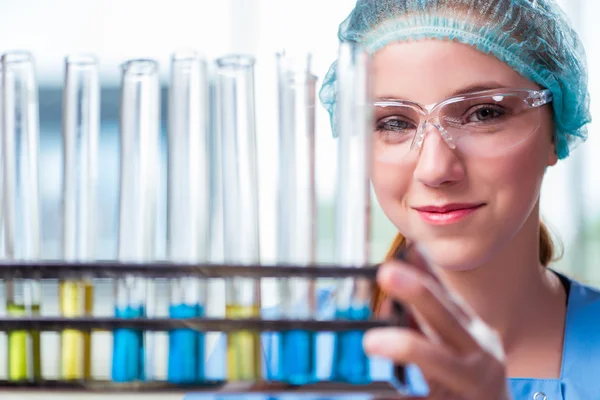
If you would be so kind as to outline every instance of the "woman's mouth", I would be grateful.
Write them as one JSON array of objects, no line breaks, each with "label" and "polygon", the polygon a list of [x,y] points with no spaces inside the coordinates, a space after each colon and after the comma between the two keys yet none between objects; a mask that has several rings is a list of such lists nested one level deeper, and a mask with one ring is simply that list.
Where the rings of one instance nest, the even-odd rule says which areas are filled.
[{"label": "woman's mouth", "polygon": [[446,225],[460,222],[472,214],[485,205],[485,203],[457,204],[448,204],[440,206],[431,206],[413,207],[426,222],[433,225]]}]

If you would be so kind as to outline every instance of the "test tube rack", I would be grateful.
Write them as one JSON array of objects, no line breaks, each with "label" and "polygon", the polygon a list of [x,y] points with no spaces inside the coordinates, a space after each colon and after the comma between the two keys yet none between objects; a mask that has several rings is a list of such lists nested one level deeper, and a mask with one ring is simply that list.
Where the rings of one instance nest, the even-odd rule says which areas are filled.
[{"label": "test tube rack", "polygon": [[[374,280],[379,266],[352,268],[347,266],[329,265],[296,266],[292,265],[257,265],[191,264],[167,262],[143,263],[103,262],[62,262],[45,261],[41,262],[0,262],[0,280],[29,279],[43,280],[72,279],[116,279],[127,276],[155,279],[167,279],[189,277],[208,279],[237,277],[256,278],[282,278],[299,277],[312,279],[325,278],[360,278]],[[317,332],[336,332],[352,330],[365,331],[372,328],[410,325],[405,315],[395,315],[392,319],[375,318],[368,320],[304,320],[245,318],[236,319],[218,318],[150,318],[128,319],[105,317],[0,317],[0,333],[15,330],[27,330],[46,332],[56,332],[68,329],[91,332],[112,331],[119,328],[143,331],[168,331],[176,329],[190,329],[202,332],[229,332],[243,329],[261,332],[278,332],[295,329],[302,329]],[[181,393],[200,392],[236,394],[252,393],[275,394],[288,392],[330,394],[359,393],[388,398],[403,398],[399,389],[404,383],[403,368],[397,366],[395,375],[399,382],[374,382],[367,384],[357,384],[330,382],[320,382],[303,385],[292,385],[287,383],[268,381],[246,382],[206,381],[196,384],[177,384],[159,381],[119,383],[99,380],[79,381],[40,380],[36,381],[12,381],[0,380],[0,391],[30,390],[81,392],[122,392],[129,393],[148,392]]]}]

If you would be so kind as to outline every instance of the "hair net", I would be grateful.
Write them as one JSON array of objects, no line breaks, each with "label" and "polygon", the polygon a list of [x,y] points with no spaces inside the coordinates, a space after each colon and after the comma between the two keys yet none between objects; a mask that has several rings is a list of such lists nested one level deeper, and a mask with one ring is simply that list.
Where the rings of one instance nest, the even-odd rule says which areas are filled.
[{"label": "hair net", "polygon": [[[362,44],[370,54],[374,53],[391,42],[423,38],[434,38],[455,40],[473,46],[483,52],[492,54],[526,78],[551,91],[553,95],[556,152],[559,158],[566,158],[577,143],[587,138],[587,123],[591,121],[589,110],[589,96],[587,86],[587,67],[583,45],[558,4],[553,0],[358,0],[352,12],[340,25],[338,35],[340,42],[350,41]],[[321,101],[330,114],[332,126],[335,133],[336,67],[334,63],[325,77],[320,93]]]}]

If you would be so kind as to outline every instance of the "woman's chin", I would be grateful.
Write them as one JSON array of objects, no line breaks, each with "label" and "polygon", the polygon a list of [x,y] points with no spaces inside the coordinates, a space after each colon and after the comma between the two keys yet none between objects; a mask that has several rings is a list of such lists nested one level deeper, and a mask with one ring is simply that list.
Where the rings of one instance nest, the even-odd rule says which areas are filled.
[{"label": "woman's chin", "polygon": [[455,238],[441,239],[437,238],[433,240],[425,240],[420,242],[420,247],[427,253],[426,255],[429,260],[434,266],[443,270],[452,271],[467,271],[475,269],[483,264],[489,257],[489,246],[485,246],[481,243],[475,243],[470,240]]}]

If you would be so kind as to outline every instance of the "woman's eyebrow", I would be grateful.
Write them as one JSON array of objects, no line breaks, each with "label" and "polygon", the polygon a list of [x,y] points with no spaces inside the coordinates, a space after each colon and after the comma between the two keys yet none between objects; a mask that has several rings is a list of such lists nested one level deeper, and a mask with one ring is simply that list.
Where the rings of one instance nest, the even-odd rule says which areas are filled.
[{"label": "woman's eyebrow", "polygon": [[497,82],[483,82],[479,83],[471,84],[462,88],[460,88],[449,94],[448,97],[452,97],[482,91],[495,89],[504,88],[508,86],[501,84]]}]

